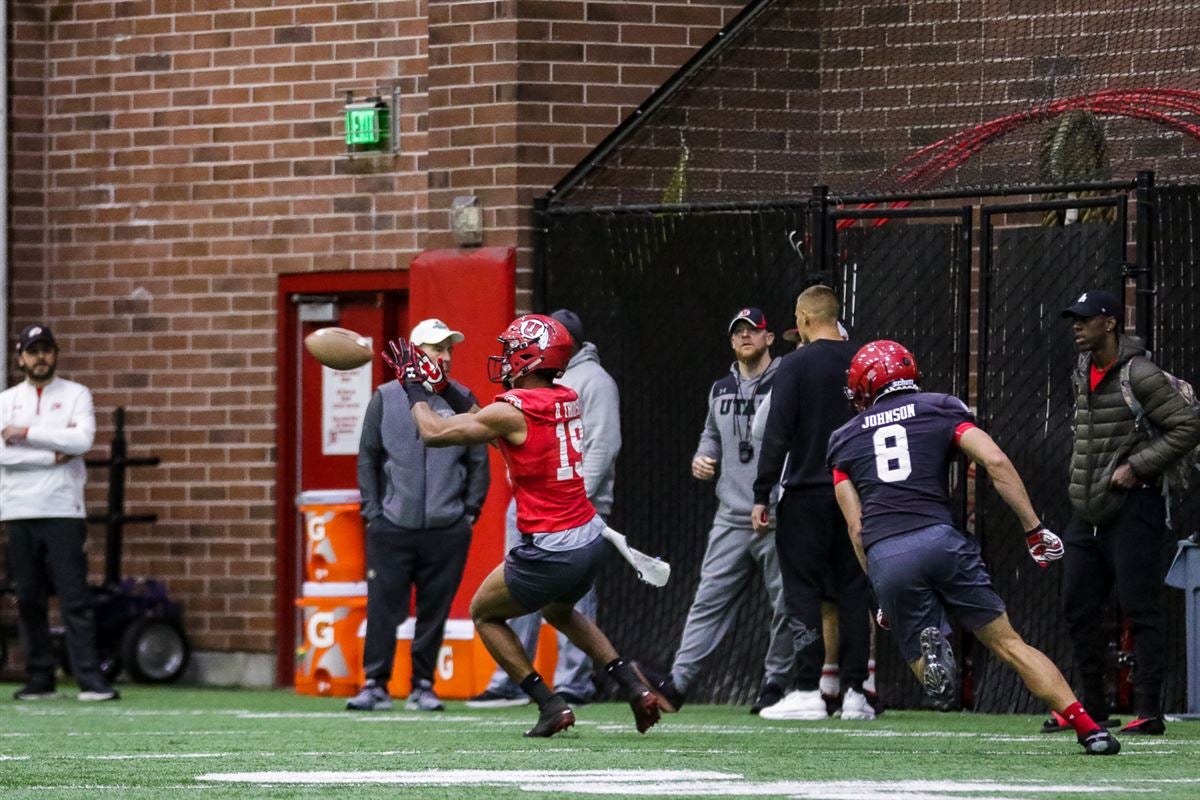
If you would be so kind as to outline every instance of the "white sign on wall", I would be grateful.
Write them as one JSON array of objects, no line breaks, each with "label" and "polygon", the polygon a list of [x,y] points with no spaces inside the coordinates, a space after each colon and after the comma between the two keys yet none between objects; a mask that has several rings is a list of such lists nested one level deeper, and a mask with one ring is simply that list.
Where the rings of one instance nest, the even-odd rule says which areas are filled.
[{"label": "white sign on wall", "polygon": [[[371,362],[351,370],[340,371],[322,366],[322,454],[327,455],[357,455],[364,415],[372,393],[371,384]],[[373,349],[373,341],[367,345]]]}]

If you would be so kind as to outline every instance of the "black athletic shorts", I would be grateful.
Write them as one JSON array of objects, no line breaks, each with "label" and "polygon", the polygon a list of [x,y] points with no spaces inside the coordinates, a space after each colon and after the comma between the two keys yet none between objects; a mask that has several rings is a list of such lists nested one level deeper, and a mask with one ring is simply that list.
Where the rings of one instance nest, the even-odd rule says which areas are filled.
[{"label": "black athletic shorts", "polygon": [[[505,558],[504,577],[506,586],[514,599],[530,612],[537,611],[550,604],[560,602],[573,606],[589,591],[599,570],[610,556],[617,551],[600,533],[604,530],[604,521],[597,515],[593,520],[578,528],[553,534],[522,535],[520,543],[510,550]],[[553,537],[560,542],[564,538],[577,538],[581,543],[570,549],[549,549],[538,544],[538,540],[550,543],[542,537]]]},{"label": "black athletic shorts", "polygon": [[921,657],[919,638],[922,629],[938,626],[946,635],[950,632],[947,611],[971,632],[993,621],[1006,611],[1005,604],[993,588],[982,559],[978,541],[961,533],[949,525],[937,524],[878,541],[867,550],[868,574],[881,608],[889,620],[891,632],[898,642],[902,656],[907,663]]}]

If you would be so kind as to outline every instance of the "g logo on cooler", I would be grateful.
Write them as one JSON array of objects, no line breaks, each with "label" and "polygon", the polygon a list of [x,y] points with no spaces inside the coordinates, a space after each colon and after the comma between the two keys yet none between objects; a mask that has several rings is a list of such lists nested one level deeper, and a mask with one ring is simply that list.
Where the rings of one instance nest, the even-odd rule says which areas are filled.
[{"label": "g logo on cooler", "polygon": [[306,626],[307,636],[313,647],[322,649],[332,647],[336,641],[334,630],[335,617],[334,612],[326,611],[319,611],[312,614],[307,621]]}]

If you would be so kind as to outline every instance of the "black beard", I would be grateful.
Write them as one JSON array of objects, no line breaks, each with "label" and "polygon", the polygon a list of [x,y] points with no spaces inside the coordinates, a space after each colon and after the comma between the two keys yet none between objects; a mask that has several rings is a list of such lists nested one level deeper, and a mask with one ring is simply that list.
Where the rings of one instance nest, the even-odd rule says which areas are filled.
[{"label": "black beard", "polygon": [[56,369],[56,364],[50,364],[46,365],[46,373],[44,376],[36,377],[33,374],[38,365],[31,367],[21,364],[20,366],[22,371],[27,377],[37,381],[47,382],[54,376]]}]

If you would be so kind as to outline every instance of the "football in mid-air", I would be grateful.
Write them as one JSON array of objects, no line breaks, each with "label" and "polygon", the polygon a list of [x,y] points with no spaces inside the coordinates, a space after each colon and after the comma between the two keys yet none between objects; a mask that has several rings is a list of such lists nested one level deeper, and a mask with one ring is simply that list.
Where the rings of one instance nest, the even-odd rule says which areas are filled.
[{"label": "football in mid-air", "polygon": [[309,353],[322,364],[336,370],[348,370],[357,368],[369,362],[373,356],[370,340],[353,331],[338,327],[327,327],[316,330],[304,338],[304,344]]}]

